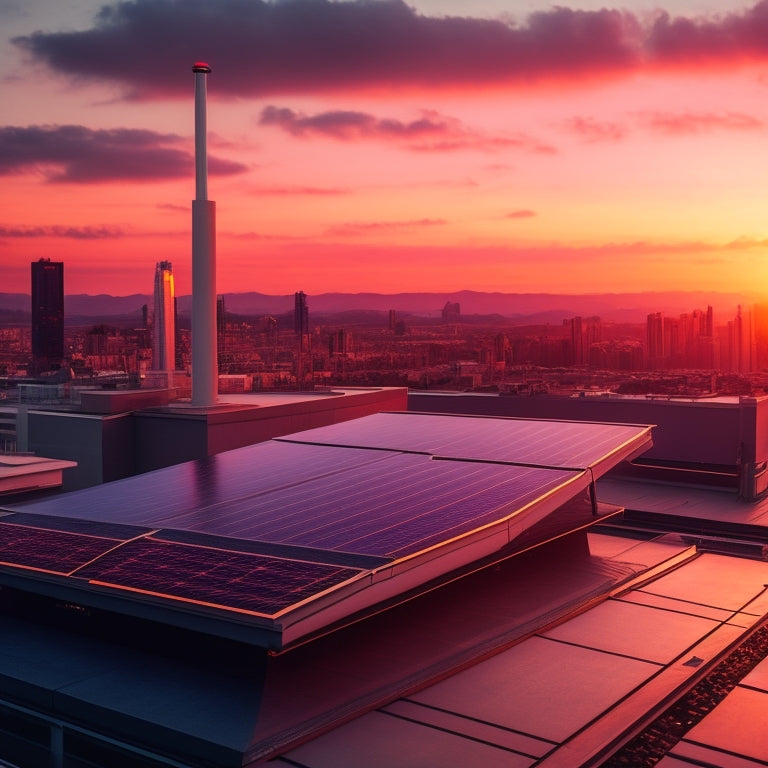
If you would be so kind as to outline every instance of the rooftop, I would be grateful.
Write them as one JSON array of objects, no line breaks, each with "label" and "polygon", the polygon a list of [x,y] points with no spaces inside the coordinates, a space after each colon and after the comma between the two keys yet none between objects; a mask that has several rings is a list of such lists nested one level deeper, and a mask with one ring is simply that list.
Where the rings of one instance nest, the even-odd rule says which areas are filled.
[{"label": "rooftop", "polygon": [[[0,710],[6,722],[43,723],[63,730],[66,754],[104,749],[144,755],[139,765],[352,768],[364,754],[366,766],[558,766],[639,765],[636,752],[606,763],[755,637],[759,638],[768,611],[765,501],[739,502],[734,491],[622,479],[611,469],[649,447],[650,427],[566,421],[387,413],[298,433],[104,486],[10,508],[0,522],[5,548],[0,576],[4,631],[0,638]],[[765,661],[735,679],[723,703],[692,715],[659,755],[664,768],[708,765],[750,767],[768,762],[768,748],[760,714],[768,704]],[[183,585],[211,585],[209,575],[222,566],[216,599],[237,594],[243,558],[328,566],[356,573],[271,616],[271,627],[226,605],[185,601],[172,590],[181,563]],[[163,589],[127,584],[121,559],[133,546],[156,553],[155,566],[137,569],[144,579],[165,579]],[[71,537],[98,540],[96,551],[85,563]],[[162,552],[196,552],[192,572],[181,562]],[[260,582],[250,582],[246,598],[262,595]],[[24,558],[49,556],[53,569]],[[398,586],[390,595],[375,591],[381,584]],[[357,525],[376,524],[361,536]]]}]

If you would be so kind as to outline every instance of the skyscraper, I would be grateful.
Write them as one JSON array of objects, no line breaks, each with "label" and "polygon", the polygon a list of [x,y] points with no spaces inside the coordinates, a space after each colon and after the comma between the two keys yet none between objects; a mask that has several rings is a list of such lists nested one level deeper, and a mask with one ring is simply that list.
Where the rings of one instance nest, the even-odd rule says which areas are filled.
[{"label": "skyscraper", "polygon": [[308,332],[308,308],[306,302],[306,294],[302,291],[295,292],[294,321],[294,331],[299,336],[305,336]]},{"label": "skyscraper", "polygon": [[664,319],[661,312],[652,313],[647,316],[646,336],[647,348],[647,367],[652,370],[663,367],[665,354]]},{"label": "skyscraper", "polygon": [[156,264],[154,287],[154,315],[152,337],[153,369],[161,371],[173,370],[175,366],[174,290],[174,281],[171,261],[161,261]]},{"label": "skyscraper", "polygon": [[52,262],[48,259],[41,259],[31,264],[32,339],[32,351],[35,367],[39,370],[60,364],[64,356],[64,335],[63,331],[64,311],[63,262]]}]

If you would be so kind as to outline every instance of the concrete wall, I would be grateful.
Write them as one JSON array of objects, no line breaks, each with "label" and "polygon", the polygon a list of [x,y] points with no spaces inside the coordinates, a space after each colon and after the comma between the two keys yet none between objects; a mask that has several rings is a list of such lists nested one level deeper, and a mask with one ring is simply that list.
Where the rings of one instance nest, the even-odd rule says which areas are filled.
[{"label": "concrete wall", "polygon": [[295,400],[282,395],[271,405],[269,395],[259,395],[254,401],[257,405],[224,405],[204,410],[172,408],[138,411],[133,416],[135,426],[136,472],[143,472],[268,440],[274,437],[361,417],[382,411],[407,411],[407,390],[403,388],[384,388],[373,390],[345,391],[344,394],[329,394],[311,398],[297,394]]},{"label": "concrete wall", "polygon": [[28,415],[28,433],[29,449],[39,456],[50,458],[65,459],[77,462],[77,467],[67,470],[63,477],[63,489],[68,490],[80,489],[103,482],[102,455],[102,419],[97,416],[86,416],[79,414],[29,410]]}]

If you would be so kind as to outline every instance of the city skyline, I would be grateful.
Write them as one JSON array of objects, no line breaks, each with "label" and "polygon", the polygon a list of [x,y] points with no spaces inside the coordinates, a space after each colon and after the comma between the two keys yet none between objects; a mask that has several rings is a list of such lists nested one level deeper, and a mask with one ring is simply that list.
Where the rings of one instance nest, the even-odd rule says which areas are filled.
[{"label": "city skyline", "polygon": [[178,25],[182,4],[155,0],[109,5],[87,0],[63,11],[49,0],[0,5],[4,70],[0,93],[10,108],[0,129],[0,173],[10,197],[0,222],[5,291],[26,291],[29,263],[42,257],[66,261],[70,293],[145,293],[147,272],[158,261],[173,261],[179,294],[191,292],[190,211],[194,194],[192,61],[209,59],[210,199],[218,201],[218,292],[256,291],[271,294],[378,291],[624,292],[638,290],[719,290],[755,293],[768,277],[763,165],[760,161],[768,127],[768,4],[705,0],[661,4],[631,0],[602,11],[600,3],[574,0],[558,8],[539,2],[424,0],[417,2],[218,2],[214,23],[209,4],[185,3],[185,37]]}]

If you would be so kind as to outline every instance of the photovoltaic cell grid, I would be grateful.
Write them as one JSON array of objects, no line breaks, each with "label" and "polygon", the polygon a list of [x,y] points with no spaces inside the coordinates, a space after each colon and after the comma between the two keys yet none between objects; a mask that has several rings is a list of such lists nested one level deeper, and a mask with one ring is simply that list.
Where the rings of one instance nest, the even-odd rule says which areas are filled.
[{"label": "photovoltaic cell grid", "polygon": [[354,473],[331,476],[232,504],[217,517],[199,522],[185,520],[185,527],[217,535],[391,558],[413,554],[424,548],[496,521],[555,489],[582,476],[580,472],[520,467],[469,462],[434,461],[424,456],[393,453],[383,465],[359,467]]},{"label": "photovoltaic cell grid", "polygon": [[0,521],[0,563],[32,568],[60,574],[68,574],[119,544],[121,540],[104,538],[12,524]]},{"label": "photovoltaic cell grid", "polygon": [[105,486],[97,486],[46,499],[16,504],[12,509],[33,514],[150,527],[184,527],[186,519],[194,519],[200,522],[226,512],[234,502],[327,476],[354,471],[357,467],[378,462],[388,457],[381,452],[339,448],[333,451],[321,446],[286,444],[271,441],[192,461],[112,482]]},{"label": "photovoltaic cell grid", "polygon": [[276,558],[162,541],[151,538],[143,538],[126,543],[77,572],[77,578],[156,595],[188,600],[200,604],[245,610],[270,616],[324,590],[337,585],[359,574],[359,569]]},{"label": "photovoltaic cell grid", "polygon": [[637,439],[639,432],[647,428],[630,425],[575,422],[553,422],[532,420],[408,413],[381,413],[367,417],[364,428],[354,422],[345,422],[275,439],[339,446],[351,446],[426,453],[435,456],[463,459],[517,463],[566,468],[588,468],[625,442]]}]

